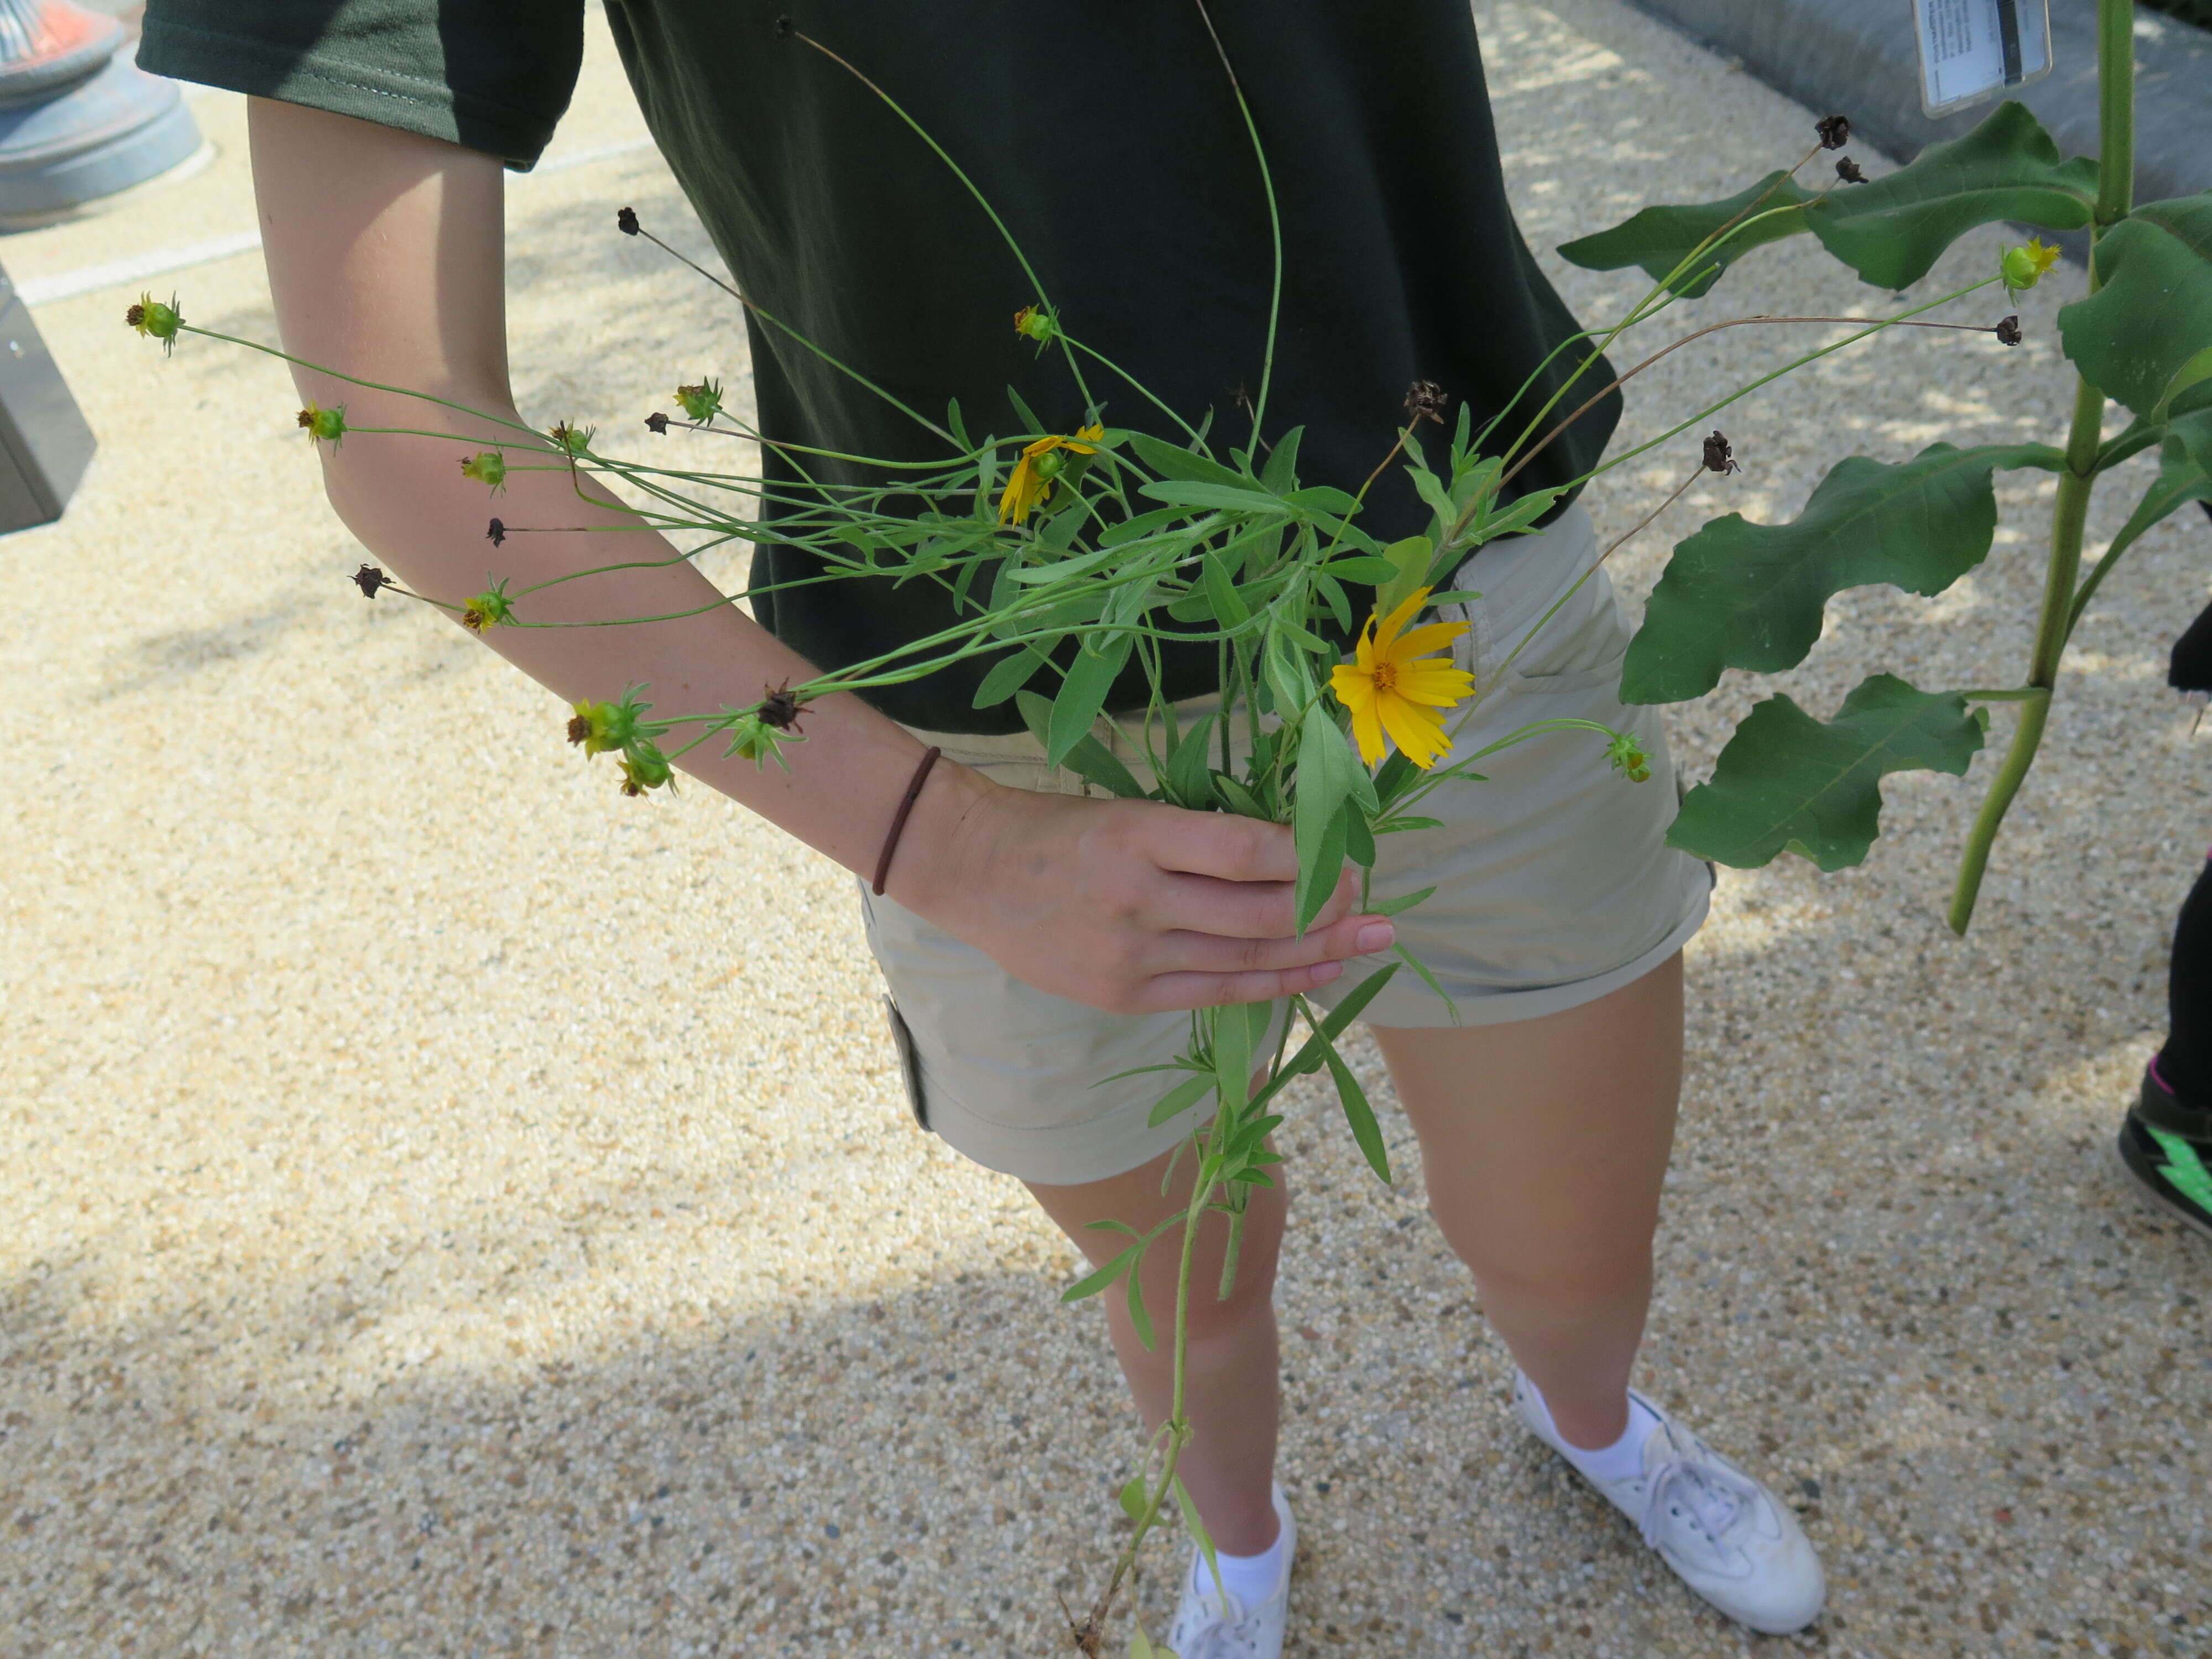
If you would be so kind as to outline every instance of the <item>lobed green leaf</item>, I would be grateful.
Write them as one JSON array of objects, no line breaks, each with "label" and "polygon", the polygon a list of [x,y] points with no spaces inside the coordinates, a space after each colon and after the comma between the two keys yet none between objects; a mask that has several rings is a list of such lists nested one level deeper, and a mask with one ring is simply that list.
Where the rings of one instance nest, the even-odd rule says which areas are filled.
[{"label": "lobed green leaf", "polygon": [[2164,420],[2172,410],[2201,408],[2207,379],[2212,373],[2212,192],[2191,198],[2146,204],[2101,237],[2094,254],[2101,284],[2098,293],[2061,309],[2057,319],[2065,353],[2090,383],[2147,420]]},{"label": "lobed green leaf", "polygon": [[1785,851],[1796,852],[1827,872],[1861,863],[1879,832],[1881,778],[1899,770],[1921,769],[1962,775],[1984,744],[1987,715],[1957,693],[1923,693],[1896,677],[1881,673],[1864,681],[1849,695],[1834,721],[1820,722],[1784,696],[1757,703],[1723,749],[1711,781],[1690,791],[1668,836],[1669,845],[1736,867],[1761,867]]},{"label": "lobed green leaf", "polygon": [[1781,525],[1758,526],[1733,513],[1711,521],[1679,544],[1649,603],[1644,623],[1630,643],[1620,695],[1632,704],[1683,701],[1711,690],[1726,667],[1772,672],[1796,665],[1821,634],[1826,599],[1846,588],[1886,582],[1921,595],[1938,594],[1987,556],[1997,519],[1991,474],[1997,469],[2063,465],[2059,452],[2040,445],[1988,446],[1967,450],[1937,442],[1905,463],[1883,464],[1862,456],[1846,459],[1824,477],[1796,520]]}]

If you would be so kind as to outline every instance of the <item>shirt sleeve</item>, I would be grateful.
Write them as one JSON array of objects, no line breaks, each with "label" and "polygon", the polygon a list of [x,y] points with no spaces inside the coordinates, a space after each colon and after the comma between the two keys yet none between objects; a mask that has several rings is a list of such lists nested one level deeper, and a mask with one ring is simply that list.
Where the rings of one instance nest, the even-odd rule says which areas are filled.
[{"label": "shirt sleeve", "polygon": [[148,0],[137,63],[153,73],[355,117],[489,153],[521,171],[536,164],[573,94],[581,61],[583,0]]}]

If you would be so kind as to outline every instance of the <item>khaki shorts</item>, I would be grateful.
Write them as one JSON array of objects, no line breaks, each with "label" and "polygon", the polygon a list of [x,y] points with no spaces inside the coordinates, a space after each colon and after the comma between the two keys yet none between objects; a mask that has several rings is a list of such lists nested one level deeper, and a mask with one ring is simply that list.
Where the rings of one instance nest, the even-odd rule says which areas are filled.
[{"label": "khaki shorts", "polygon": [[[1608,764],[1601,736],[1577,731],[1539,736],[1483,760],[1485,780],[1443,785],[1420,808],[1444,826],[1382,836],[1370,892],[1378,902],[1434,885],[1432,896],[1395,918],[1399,939],[1428,966],[1456,1005],[1456,1013],[1404,968],[1364,1012],[1369,1023],[1385,1027],[1436,1027],[1523,1020],[1580,1006],[1635,981],[1677,953],[1705,920],[1712,879],[1707,866],[1663,843],[1678,795],[1656,710],[1623,706],[1617,694],[1629,634],[1607,573],[1598,570],[1544,627],[1455,735],[1455,761],[1534,720],[1575,716],[1637,732],[1651,759],[1650,779],[1632,784]],[[889,900],[866,892],[866,935],[890,985],[891,1016],[916,1120],[977,1163],[1036,1183],[1074,1184],[1104,1179],[1144,1164],[1190,1133],[1206,1104],[1154,1128],[1146,1121],[1165,1084],[1158,1073],[1100,1084],[1111,1074],[1170,1060],[1188,1039],[1188,1015],[1115,1016],[1028,987],[977,951]],[[1472,623],[1453,654],[1484,686],[1521,638],[1597,556],[1591,522],[1578,505],[1544,532],[1491,545],[1464,566],[1454,585],[1484,596],[1441,614]],[[1033,738],[915,733],[1002,784],[1066,793],[1096,793],[1071,774],[1048,768]],[[1330,1006],[1387,957],[1359,959],[1310,1000]],[[1100,734],[1148,785],[1142,761],[1102,722]]]}]

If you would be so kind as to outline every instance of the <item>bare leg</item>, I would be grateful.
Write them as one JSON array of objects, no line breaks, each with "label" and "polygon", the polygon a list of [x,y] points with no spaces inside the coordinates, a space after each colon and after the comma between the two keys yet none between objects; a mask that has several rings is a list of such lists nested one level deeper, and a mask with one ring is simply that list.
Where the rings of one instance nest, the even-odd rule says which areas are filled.
[{"label": "bare leg", "polygon": [[1486,1316],[1544,1396],[1557,1427],[1571,1444],[1593,1449],[1612,1444],[1626,1428],[1626,1385],[1644,1325],[1651,1284],[1650,1247],[1674,1128],[1681,1061],[1682,978],[1680,956],[1637,981],[1584,1006],[1523,1022],[1474,1028],[1376,1030],[1398,1092],[1421,1143],[1431,1209],[1447,1241],[1474,1273]]},{"label": "bare leg", "polygon": [[[1179,1463],[1179,1473],[1218,1547],[1235,1555],[1257,1554],[1273,1542],[1279,1528],[1271,1498],[1279,1406],[1277,1329],[1271,1297],[1285,1208],[1285,1190],[1254,1188],[1244,1228],[1236,1284],[1228,1301],[1215,1299],[1229,1228],[1224,1218],[1209,1214],[1201,1224],[1194,1263],[1184,1407],[1195,1431]],[[1108,1261],[1128,1242],[1117,1232],[1086,1230],[1089,1221],[1113,1218],[1144,1231],[1186,1204],[1196,1160],[1186,1151],[1167,1197],[1161,1192],[1166,1156],[1122,1176],[1078,1186],[1030,1186],[1043,1209],[1095,1265]],[[1155,1427],[1168,1416],[1172,1398],[1172,1330],[1181,1238],[1170,1231],[1147,1253],[1142,1290],[1158,1345],[1149,1352],[1137,1338],[1119,1285],[1104,1293],[1111,1340],[1140,1411]],[[1270,1171],[1280,1183],[1284,1165]]]}]

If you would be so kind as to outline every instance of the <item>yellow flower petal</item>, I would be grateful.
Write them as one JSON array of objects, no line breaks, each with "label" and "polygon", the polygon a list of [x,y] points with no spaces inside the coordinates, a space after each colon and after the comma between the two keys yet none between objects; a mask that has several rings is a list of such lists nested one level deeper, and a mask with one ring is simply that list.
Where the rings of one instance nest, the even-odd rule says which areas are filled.
[{"label": "yellow flower petal", "polygon": [[1401,660],[1444,648],[1452,641],[1468,630],[1470,625],[1463,621],[1428,624],[1402,635],[1391,646],[1391,656]]},{"label": "yellow flower petal", "polygon": [[1388,651],[1392,646],[1399,631],[1418,611],[1431,590],[1425,587],[1417,591],[1385,617],[1374,623],[1378,649]]},{"label": "yellow flower petal", "polygon": [[1419,767],[1427,770],[1450,746],[1443,729],[1442,714],[1422,708],[1402,699],[1386,696],[1378,699],[1378,714],[1393,743]]},{"label": "yellow flower petal", "polygon": [[1462,672],[1449,670],[1426,674],[1416,674],[1413,665],[1400,668],[1391,695],[1413,702],[1446,709],[1463,701],[1473,689],[1473,678]]},{"label": "yellow flower petal", "polygon": [[1026,451],[1016,464],[1000,499],[999,516],[1001,523],[1011,521],[1017,526],[1024,524],[1036,500],[1042,494],[1042,481],[1037,478],[1030,453]]}]

